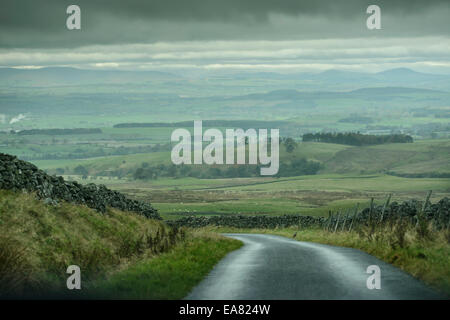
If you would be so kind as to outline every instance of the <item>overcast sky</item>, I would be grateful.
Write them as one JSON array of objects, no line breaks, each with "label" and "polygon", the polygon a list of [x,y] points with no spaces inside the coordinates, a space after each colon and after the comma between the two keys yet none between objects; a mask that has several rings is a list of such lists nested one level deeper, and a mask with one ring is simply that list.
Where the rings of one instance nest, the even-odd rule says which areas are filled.
[{"label": "overcast sky", "polygon": [[[377,1],[355,0],[340,1],[271,0],[113,0],[105,1],[83,0],[2,0],[0,6],[0,66],[33,67],[56,65],[110,69],[157,69],[242,70],[283,72],[302,71],[319,71],[333,68],[360,71],[374,72],[397,67],[407,67],[420,71],[450,73],[450,0],[395,0]],[[66,7],[72,3],[81,7],[81,30],[68,31],[66,27]],[[367,6],[375,3],[381,7],[381,30],[370,30],[366,29]]]}]

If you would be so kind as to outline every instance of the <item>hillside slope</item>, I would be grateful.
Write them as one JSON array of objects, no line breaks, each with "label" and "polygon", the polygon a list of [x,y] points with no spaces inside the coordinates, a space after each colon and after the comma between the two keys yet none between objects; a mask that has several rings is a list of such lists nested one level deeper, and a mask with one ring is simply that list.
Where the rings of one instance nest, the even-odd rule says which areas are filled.
[{"label": "hillside slope", "polygon": [[[352,147],[337,152],[330,158],[324,162],[324,168],[323,172],[330,173],[371,173],[392,172],[402,174],[415,174],[434,175],[450,174],[450,165],[448,159],[450,152],[450,140],[436,140],[434,141],[418,141],[411,144],[390,144],[362,147]],[[327,145],[324,145],[325,150]]]},{"label": "hillside slope", "polygon": [[0,190],[0,281],[1,285],[0,296],[4,294],[33,295],[34,291],[38,292],[42,291],[49,292],[65,286],[65,281],[59,280],[66,278],[65,271],[68,266],[74,264],[81,267],[84,278],[95,277],[141,256],[167,251],[181,239],[181,235],[166,228],[163,223],[140,215],[108,208],[103,215],[88,207],[61,202],[56,206],[47,204],[37,199],[33,194],[19,193],[7,190]]}]

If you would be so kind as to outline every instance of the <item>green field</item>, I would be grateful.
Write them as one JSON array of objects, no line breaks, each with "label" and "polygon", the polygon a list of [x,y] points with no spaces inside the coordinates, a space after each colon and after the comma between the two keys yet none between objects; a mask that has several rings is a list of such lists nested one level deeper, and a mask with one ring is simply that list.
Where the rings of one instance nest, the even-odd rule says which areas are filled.
[{"label": "green field", "polygon": [[[440,139],[438,140],[420,140],[410,144],[391,144],[374,146],[360,147],[312,142],[299,142],[293,153],[287,153],[282,145],[280,152],[280,161],[301,158],[321,162],[324,166],[320,173],[354,173],[361,174],[380,173],[390,171],[401,173],[450,173],[450,165],[448,159],[450,152],[450,139]],[[145,162],[153,165],[162,163],[170,164],[170,151],[157,152],[98,157],[86,159],[31,160],[39,167],[45,169],[67,168],[70,170],[79,165],[85,166],[94,174],[106,170],[127,169],[135,169]],[[19,155],[26,151],[26,147],[22,146],[16,148],[1,150]],[[67,148],[67,146],[57,146],[52,147],[62,152],[59,148]]]},{"label": "green field", "polygon": [[[346,210],[356,205],[365,206],[372,197],[378,202],[382,202],[392,192],[394,202],[415,198],[423,198],[428,190],[433,190],[432,201],[450,195],[450,139],[420,139],[410,143],[397,143],[368,146],[359,146],[314,142],[302,142],[295,136],[297,145],[292,152],[288,152],[282,143],[280,147],[280,161],[281,165],[301,158],[321,164],[320,170],[314,175],[297,174],[287,177],[263,177],[207,178],[196,178],[192,176],[160,177],[144,180],[135,180],[134,173],[137,169],[146,166],[171,165],[170,154],[170,135],[174,127],[115,128],[101,127],[103,133],[53,136],[40,134],[31,136],[6,134],[0,135],[1,151],[13,154],[30,161],[50,173],[60,175],[69,180],[76,180],[82,183],[102,183],[109,187],[126,193],[134,198],[151,202],[165,218],[172,219],[188,215],[247,214],[267,214],[271,215],[292,214],[327,215],[329,211]],[[331,113],[321,118],[311,115],[293,120],[292,131],[307,118],[309,126],[324,125],[329,121],[336,121],[335,115]],[[355,124],[339,123],[341,129],[353,130]],[[209,165],[197,165],[192,167],[208,172]],[[413,117],[416,122],[422,118]],[[436,118],[439,123],[444,120]],[[92,156],[103,153],[103,156]],[[155,148],[150,151],[146,148]]]},{"label": "green field", "polygon": [[[248,214],[267,214],[271,215],[292,214],[327,215],[328,211],[346,210],[357,205],[366,206],[372,196],[380,203],[392,192],[394,201],[401,201],[414,198],[423,198],[428,190],[433,190],[432,201],[450,195],[450,178],[433,176],[450,173],[449,157],[450,151],[450,139],[438,139],[436,140],[421,140],[407,144],[389,144],[361,147],[315,142],[299,142],[293,152],[289,153],[281,146],[280,161],[289,161],[300,158],[320,162],[322,167],[318,174],[312,175],[274,178],[264,177],[201,179],[192,177],[163,177],[147,180],[134,180],[131,174],[145,162],[151,165],[170,164],[170,151],[100,157],[86,159],[54,160],[38,160],[32,161],[39,167],[54,173],[57,168],[65,168],[64,177],[70,180],[74,179],[84,183],[102,183],[112,188],[126,193],[135,198],[152,202],[165,218],[172,219],[187,215]],[[72,173],[75,167],[82,165],[90,172],[85,180],[79,175]],[[425,174],[424,178],[411,178],[392,175],[395,174]],[[121,169],[125,174],[120,177],[109,174]],[[142,128],[125,128],[136,133]]]},{"label": "green field", "polygon": [[320,175],[279,178],[255,178],[227,179],[165,178],[149,181],[105,180],[90,180],[82,181],[101,183],[141,200],[150,201],[161,213],[163,217],[171,219],[187,215],[248,214],[268,214],[272,215],[289,214],[327,215],[329,211],[345,210],[353,207],[358,203],[362,206],[367,206],[372,196],[377,203],[382,203],[388,194],[393,193],[393,201],[401,201],[414,198],[424,198],[428,190],[433,190],[432,202],[450,194],[450,186],[449,179],[439,178],[405,178],[386,175],[355,175],[321,174]]},{"label": "green field", "polygon": [[202,179],[168,179],[158,181],[156,185],[110,185],[117,189],[123,191],[140,199],[151,201],[164,217],[171,218],[188,215],[231,214],[268,214],[272,215],[289,214],[327,215],[329,211],[345,210],[353,207],[358,203],[362,206],[368,206],[370,198],[374,197],[376,202],[382,203],[388,194],[392,192],[394,202],[414,198],[424,198],[428,189],[433,191],[432,201],[449,195],[450,189],[449,179],[415,179],[396,177],[385,175],[363,176],[335,175],[317,175],[277,179],[269,178],[264,181],[259,182],[254,179],[240,179],[240,185],[233,179],[216,181],[217,179],[206,180]]}]

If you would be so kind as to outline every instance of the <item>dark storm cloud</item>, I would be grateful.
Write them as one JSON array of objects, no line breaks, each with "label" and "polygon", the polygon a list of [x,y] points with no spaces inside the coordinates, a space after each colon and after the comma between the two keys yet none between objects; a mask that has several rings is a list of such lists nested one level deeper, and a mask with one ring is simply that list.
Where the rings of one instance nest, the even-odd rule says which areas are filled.
[{"label": "dark storm cloud", "polygon": [[[447,0],[387,0],[383,1],[359,0],[336,1],[332,0],[277,0],[150,0],[146,1],[124,0],[95,1],[90,0],[2,0],[0,12],[0,47],[60,48],[99,44],[144,43],[158,41],[207,40],[244,40],[311,39],[329,37],[339,37],[348,38],[356,36],[363,36],[368,32],[365,26],[366,15],[365,10],[369,4],[377,4],[382,8],[383,34],[387,36],[404,36],[447,35],[450,30],[448,23],[449,5]],[[82,9],[82,31],[68,31],[65,26],[66,9],[69,4],[78,4]]]}]

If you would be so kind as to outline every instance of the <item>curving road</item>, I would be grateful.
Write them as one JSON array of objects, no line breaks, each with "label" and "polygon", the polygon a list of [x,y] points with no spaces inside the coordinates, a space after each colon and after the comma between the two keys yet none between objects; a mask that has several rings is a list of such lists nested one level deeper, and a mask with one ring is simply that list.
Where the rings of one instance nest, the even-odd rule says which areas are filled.
[{"label": "curving road", "polygon": [[[316,299],[440,299],[444,298],[416,279],[399,269],[357,249],[346,248],[299,241],[278,236],[258,234],[226,234],[226,236],[245,242],[243,247],[227,255],[211,272],[186,298],[198,300],[208,299],[241,300]],[[366,284],[367,278],[371,275],[366,272],[368,265],[378,265],[381,272],[381,289],[368,289]]]}]

